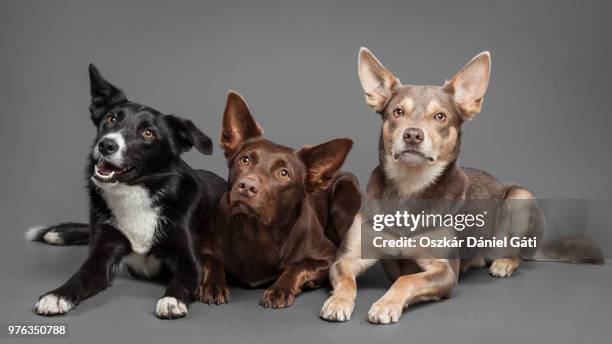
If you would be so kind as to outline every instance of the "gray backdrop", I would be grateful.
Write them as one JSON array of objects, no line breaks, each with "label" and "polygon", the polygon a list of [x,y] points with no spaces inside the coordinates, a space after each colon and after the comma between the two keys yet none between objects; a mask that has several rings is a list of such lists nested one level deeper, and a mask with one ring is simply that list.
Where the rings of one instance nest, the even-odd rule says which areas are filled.
[{"label": "gray backdrop", "polygon": [[[226,92],[231,88],[243,93],[269,139],[294,147],[339,137],[352,137],[357,142],[344,168],[357,174],[363,186],[377,162],[377,139],[380,121],[365,104],[356,73],[357,50],[364,44],[405,83],[440,84],[479,51],[492,51],[492,77],[482,113],[465,126],[461,164],[485,169],[501,179],[525,184],[543,198],[571,198],[608,199],[612,188],[608,181],[612,159],[608,144],[611,125],[610,104],[611,3],[606,1],[556,1],[298,1],[140,2],[106,1],[0,1],[0,102],[1,200],[3,277],[2,309],[19,309],[12,318],[6,311],[0,321],[41,321],[29,311],[37,295],[63,281],[85,255],[84,248],[47,248],[20,240],[24,229],[34,224],[86,219],[83,165],[95,132],[88,115],[89,97],[87,63],[92,62],[131,99],[165,111],[189,117],[217,141]],[[381,327],[368,333],[364,318],[370,303],[380,295],[387,282],[378,282],[374,270],[371,288],[350,325],[335,326],[319,321],[315,316],[326,295],[320,290],[301,299],[314,298],[307,311],[291,310],[296,317],[279,317],[259,309],[252,299],[243,308],[230,306],[216,315],[227,317],[214,332],[216,341],[223,339],[223,323],[237,340],[241,327],[265,332],[264,337],[243,337],[252,341],[297,338],[309,343],[328,340],[347,341],[356,333],[378,341]],[[127,281],[90,304],[84,314],[102,316],[100,307],[116,315],[117,331],[101,331],[109,335],[135,337],[154,321],[149,311],[161,287]],[[577,341],[590,334],[590,342],[611,339],[610,329],[590,322],[565,334],[554,332],[565,309],[549,309],[554,320],[518,324],[510,322],[503,311],[477,307],[466,302],[456,312],[475,310],[496,313],[500,324],[485,337],[463,336],[463,340],[515,339],[507,324],[534,326],[525,338]],[[611,269],[554,265],[561,277],[578,269],[593,292],[602,293],[612,274]],[[185,157],[190,164],[226,175],[225,161],[216,146],[215,155],[209,158],[190,151]],[[401,326],[407,326],[421,312],[431,327],[453,308],[441,304],[425,306],[405,315]],[[439,330],[420,331],[413,327],[398,327],[385,339],[409,341],[411,335],[440,344]],[[129,331],[121,327],[120,316],[144,318],[143,329]],[[592,295],[592,307],[609,308],[610,292],[606,294],[607,305],[595,302],[595,295],[569,287],[563,295]],[[125,309],[110,294],[126,299],[127,284],[138,306]],[[286,319],[294,337],[273,337],[288,328],[272,328]],[[605,243],[608,227],[592,235]],[[256,298],[261,291],[237,291],[248,297]],[[93,320],[72,328],[81,334]],[[482,289],[497,298],[495,286],[488,285]],[[208,320],[216,314],[200,305],[195,312],[206,310]],[[473,285],[488,279],[484,273],[471,281]],[[466,332],[459,321],[450,327]],[[532,265],[531,271],[554,268]],[[167,337],[172,338],[172,327],[164,328]],[[505,286],[504,292],[525,293]],[[301,327],[296,323],[303,320],[311,327]],[[255,327],[257,313],[263,327]],[[37,278],[31,271],[45,272]],[[508,306],[517,300],[508,296]],[[537,330],[540,324],[551,331]],[[441,333],[451,338],[456,332]],[[195,332],[188,338],[201,339]],[[79,313],[67,319],[80,319]]]}]

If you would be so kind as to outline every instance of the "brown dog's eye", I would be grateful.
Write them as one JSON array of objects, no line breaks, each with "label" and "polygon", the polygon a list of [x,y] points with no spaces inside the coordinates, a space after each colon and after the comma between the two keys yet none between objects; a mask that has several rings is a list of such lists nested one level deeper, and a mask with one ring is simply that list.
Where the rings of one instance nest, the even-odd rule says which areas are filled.
[{"label": "brown dog's eye", "polygon": [[393,113],[396,117],[400,117],[404,115],[405,113],[403,109],[399,108],[398,108],[394,110]]},{"label": "brown dog's eye", "polygon": [[247,156],[242,156],[239,161],[241,165],[246,166],[250,164],[250,158]]},{"label": "brown dog's eye", "polygon": [[117,119],[115,114],[114,113],[111,113],[106,117],[105,121],[107,124],[111,124],[115,123]]},{"label": "brown dog's eye", "polygon": [[289,171],[286,169],[284,168],[282,169],[277,173],[280,178],[285,179],[289,177]]},{"label": "brown dog's eye", "polygon": [[439,120],[437,121],[442,121],[446,119],[446,115],[443,113],[437,113],[434,117],[434,119]]},{"label": "brown dog's eye", "polygon": [[151,130],[147,129],[141,132],[141,136],[145,139],[147,140],[151,140],[155,138],[155,136],[153,132]]}]

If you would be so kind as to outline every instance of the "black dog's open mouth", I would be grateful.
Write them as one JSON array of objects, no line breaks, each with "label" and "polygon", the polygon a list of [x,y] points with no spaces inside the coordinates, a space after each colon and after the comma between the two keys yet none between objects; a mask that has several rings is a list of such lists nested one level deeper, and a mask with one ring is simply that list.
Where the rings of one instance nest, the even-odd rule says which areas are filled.
[{"label": "black dog's open mouth", "polygon": [[118,177],[130,171],[133,168],[129,167],[121,168],[105,160],[101,160],[95,165],[93,178],[94,177],[97,181],[105,183],[111,183],[116,182]]}]

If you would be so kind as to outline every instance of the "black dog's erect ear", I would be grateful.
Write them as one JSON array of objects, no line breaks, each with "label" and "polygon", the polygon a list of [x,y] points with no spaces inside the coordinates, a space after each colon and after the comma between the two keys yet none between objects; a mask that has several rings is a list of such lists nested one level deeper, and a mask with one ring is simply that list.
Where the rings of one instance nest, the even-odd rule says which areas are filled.
[{"label": "black dog's erect ear", "polygon": [[295,153],[303,162],[307,169],[306,184],[309,191],[319,188],[325,188],[336,172],[340,169],[344,162],[353,145],[353,140],[346,138],[339,138],[314,146],[305,146]]},{"label": "black dog's erect ear", "polygon": [[89,64],[89,71],[91,99],[90,112],[92,121],[97,125],[101,119],[112,106],[127,101],[125,94],[120,89],[113,85],[103,78],[97,68],[93,64]]},{"label": "black dog's erect ear", "polygon": [[194,147],[203,154],[208,155],[212,155],[213,145],[211,139],[193,124],[192,120],[188,120],[172,115],[163,116],[173,135],[174,148],[177,154],[180,154],[189,150]]},{"label": "black dog's erect ear", "polygon": [[220,146],[223,150],[226,158],[233,156],[241,145],[248,140],[262,136],[263,131],[259,125],[254,119],[249,110],[245,100],[240,94],[231,90],[228,94],[227,102],[223,117],[220,141]]}]

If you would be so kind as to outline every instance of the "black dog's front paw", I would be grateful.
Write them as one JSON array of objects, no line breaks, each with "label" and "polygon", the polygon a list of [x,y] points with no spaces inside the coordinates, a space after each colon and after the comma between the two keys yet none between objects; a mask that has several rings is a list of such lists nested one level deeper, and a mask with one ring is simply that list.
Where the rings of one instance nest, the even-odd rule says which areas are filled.
[{"label": "black dog's front paw", "polygon": [[214,304],[218,305],[228,303],[230,300],[230,291],[226,284],[204,283],[198,289],[198,297],[200,302],[208,304]]},{"label": "black dog's front paw", "polygon": [[48,293],[40,297],[38,301],[35,305],[35,311],[38,315],[49,316],[62,315],[66,313],[70,310],[75,307],[75,303],[74,303],[64,296],[58,295],[52,293]]},{"label": "black dog's front paw", "polygon": [[289,307],[294,303],[295,295],[292,290],[272,287],[265,291],[260,301],[260,305],[266,308],[272,308],[277,309]]},{"label": "black dog's front paw", "polygon": [[167,296],[158,300],[156,307],[156,316],[161,319],[175,319],[183,317],[188,313],[187,306],[185,303],[173,297]]}]

